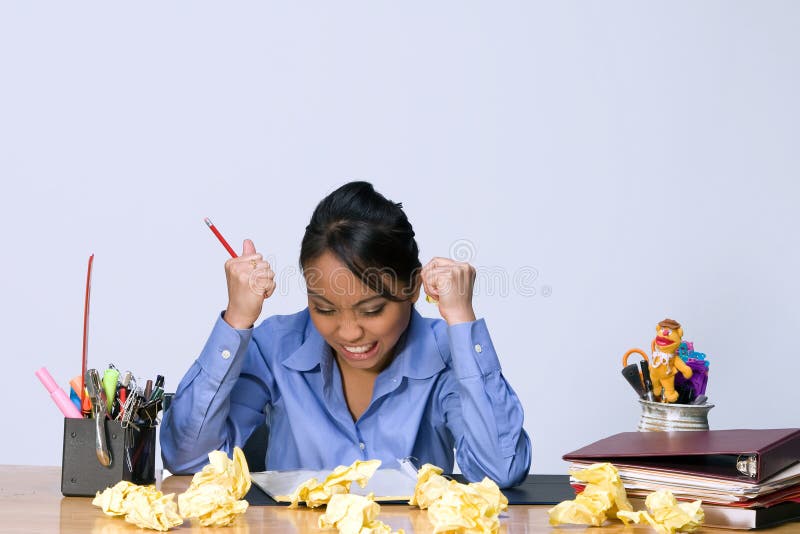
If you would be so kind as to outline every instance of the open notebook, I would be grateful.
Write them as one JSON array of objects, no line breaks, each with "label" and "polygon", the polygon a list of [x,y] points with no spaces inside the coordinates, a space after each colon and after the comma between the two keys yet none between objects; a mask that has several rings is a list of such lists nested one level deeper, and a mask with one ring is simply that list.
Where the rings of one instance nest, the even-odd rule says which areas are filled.
[{"label": "open notebook", "polygon": [[[362,488],[355,482],[351,484],[350,493],[362,495],[373,493],[375,501],[386,502],[409,501],[413,495],[417,479],[416,470],[409,462],[400,464],[401,468],[379,468],[370,479],[366,487]],[[260,488],[277,502],[290,502],[289,497],[299,485],[311,478],[316,478],[321,482],[330,474],[332,470],[291,470],[287,471],[268,471],[251,473],[252,482]]]}]

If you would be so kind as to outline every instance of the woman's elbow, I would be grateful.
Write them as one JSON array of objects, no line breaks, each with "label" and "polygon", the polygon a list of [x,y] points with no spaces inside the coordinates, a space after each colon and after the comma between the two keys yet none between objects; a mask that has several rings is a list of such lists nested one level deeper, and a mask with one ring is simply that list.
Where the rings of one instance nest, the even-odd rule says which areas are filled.
[{"label": "woman's elbow", "polygon": [[510,459],[507,470],[503,473],[497,473],[499,476],[494,480],[500,488],[508,488],[516,486],[524,482],[529,472],[531,463],[531,450],[530,441],[526,433],[523,432],[519,440],[518,445],[514,454]]},{"label": "woman's elbow", "polygon": [[192,440],[181,436],[179,431],[172,423],[167,413],[165,414],[160,431],[160,445],[162,461],[165,469],[174,474],[192,474],[200,470],[207,461],[206,455],[198,456],[193,447],[187,447],[186,444],[191,443],[196,444],[197,440]]}]

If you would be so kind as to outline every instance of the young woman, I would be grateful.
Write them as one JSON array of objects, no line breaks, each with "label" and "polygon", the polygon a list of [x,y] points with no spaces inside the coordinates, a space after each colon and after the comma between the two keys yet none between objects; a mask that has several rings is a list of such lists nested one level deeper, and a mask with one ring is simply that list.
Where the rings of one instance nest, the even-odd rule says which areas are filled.
[{"label": "young woman", "polygon": [[[300,258],[308,294],[308,308],[293,315],[270,317],[253,329],[263,304],[275,289],[274,272],[248,239],[240,257],[225,262],[229,300],[201,354],[183,378],[161,425],[161,447],[165,467],[175,473],[191,473],[203,468],[209,451],[241,446],[260,424],[269,423],[266,469],[331,469],[358,459],[381,459],[384,466],[396,466],[395,460],[408,457],[452,471],[455,457],[463,474],[472,481],[488,476],[504,488],[522,482],[530,467],[530,441],[523,427],[523,410],[515,393],[503,376],[484,320],[476,320],[472,305],[474,267],[445,258],[435,258],[422,268],[413,230],[401,206],[386,199],[365,182],[351,182],[331,193],[315,209],[302,242]],[[442,319],[425,319],[413,308],[422,287],[437,303]]]}]

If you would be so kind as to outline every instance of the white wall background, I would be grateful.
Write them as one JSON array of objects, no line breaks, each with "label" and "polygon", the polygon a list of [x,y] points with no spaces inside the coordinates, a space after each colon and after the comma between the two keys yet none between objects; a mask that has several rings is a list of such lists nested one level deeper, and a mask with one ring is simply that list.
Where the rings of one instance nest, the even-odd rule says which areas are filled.
[{"label": "white wall background", "polygon": [[0,441],[0,464],[60,464],[63,420],[32,373],[44,364],[63,385],[79,372],[85,268],[89,253],[96,253],[91,322],[90,366],[113,363],[146,378],[162,372],[172,390],[200,349],[226,297],[222,265],[227,256],[201,220],[208,215],[236,247],[248,236],[268,255],[285,282],[264,313],[291,313],[305,305],[296,268],[301,235],[315,204],[347,179],[370,179],[387,197],[403,202],[418,234],[424,262],[464,239],[473,245],[475,267],[536,276],[505,292],[479,284],[475,307],[489,323],[506,374],[520,395],[534,444],[533,472],[564,472],[561,454],[607,435],[636,428],[639,405],[619,372],[621,354],[631,346],[647,347],[656,321],[673,316],[713,362],[709,390],[712,428],[797,426],[800,257],[797,246],[800,155],[800,4],[793,2],[180,2],[143,4],[8,1],[0,5],[0,202],[3,225],[0,323],[4,340],[2,400],[8,437]]}]

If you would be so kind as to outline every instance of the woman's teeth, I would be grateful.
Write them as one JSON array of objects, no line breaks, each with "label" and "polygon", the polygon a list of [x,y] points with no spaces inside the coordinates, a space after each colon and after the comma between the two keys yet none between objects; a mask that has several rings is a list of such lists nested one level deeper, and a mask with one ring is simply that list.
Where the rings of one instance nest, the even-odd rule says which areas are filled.
[{"label": "woman's teeth", "polygon": [[365,353],[374,347],[375,343],[367,345],[355,346],[343,346],[347,351],[353,353]]}]

